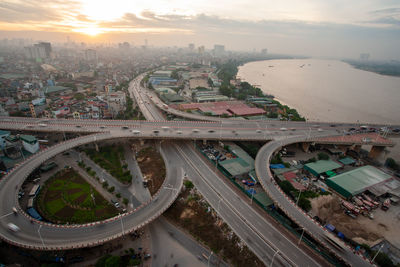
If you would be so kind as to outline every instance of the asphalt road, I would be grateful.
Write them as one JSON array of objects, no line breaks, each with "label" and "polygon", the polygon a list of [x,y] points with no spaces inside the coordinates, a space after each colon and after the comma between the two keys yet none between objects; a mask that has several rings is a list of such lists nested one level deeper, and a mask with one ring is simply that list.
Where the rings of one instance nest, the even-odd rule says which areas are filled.
[{"label": "asphalt road", "polygon": [[[162,190],[147,203],[137,210],[101,222],[84,225],[75,225],[63,226],[38,222],[30,222],[31,218],[23,211],[19,207],[17,195],[19,188],[30,172],[46,160],[64,151],[86,143],[114,138],[121,138],[125,135],[106,133],[86,136],[70,140],[51,147],[34,155],[18,166],[8,175],[0,181],[0,220],[0,235],[2,239],[10,243],[23,247],[37,249],[53,250],[66,249],[97,245],[122,236],[129,232],[140,228],[156,218],[164,212],[173,202],[177,196],[182,185],[183,177],[182,171],[173,166],[168,168],[165,183],[170,189]],[[19,227],[20,231],[17,232],[9,231],[7,224],[12,223]],[[14,215],[12,211],[13,207],[18,207],[18,214]]]},{"label": "asphalt road", "polygon": [[291,201],[287,198],[274,181],[272,174],[269,168],[270,159],[272,154],[283,146],[286,145],[304,140],[304,137],[299,137],[278,141],[270,142],[262,147],[259,151],[256,158],[255,165],[256,172],[262,186],[267,193],[282,210],[290,217],[306,230],[306,231],[319,240],[340,257],[356,266],[370,266],[370,264],[358,255],[354,254],[353,251],[347,248],[338,250],[336,247],[325,241],[326,236],[332,237],[332,235],[325,230],[318,224],[314,221]]}]

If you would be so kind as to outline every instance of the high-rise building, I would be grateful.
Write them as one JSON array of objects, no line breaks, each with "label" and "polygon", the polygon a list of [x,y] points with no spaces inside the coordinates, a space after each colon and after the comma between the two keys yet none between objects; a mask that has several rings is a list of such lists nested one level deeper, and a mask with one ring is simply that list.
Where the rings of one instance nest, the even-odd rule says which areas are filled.
[{"label": "high-rise building", "polygon": [[262,55],[267,55],[268,50],[266,49],[262,49],[261,52]]},{"label": "high-rise building", "polygon": [[188,46],[188,47],[190,51],[194,51],[195,47],[196,46],[192,43],[191,42]]},{"label": "high-rise building", "polygon": [[225,52],[225,46],[223,45],[214,45],[214,55],[216,56],[220,56],[224,54]]},{"label": "high-rise building", "polygon": [[198,53],[200,54],[204,54],[205,50],[205,47],[203,46],[199,46],[198,49]]},{"label": "high-rise building", "polygon": [[97,55],[97,51],[93,49],[86,49],[85,52],[85,60],[90,61],[97,61],[98,57]]},{"label": "high-rise building", "polygon": [[368,60],[370,56],[370,54],[368,53],[361,53],[360,56],[360,60]]},{"label": "high-rise building", "polygon": [[42,58],[49,58],[51,54],[52,50],[51,48],[51,44],[46,42],[41,42],[28,47],[24,47],[25,56],[28,58],[33,59]]}]

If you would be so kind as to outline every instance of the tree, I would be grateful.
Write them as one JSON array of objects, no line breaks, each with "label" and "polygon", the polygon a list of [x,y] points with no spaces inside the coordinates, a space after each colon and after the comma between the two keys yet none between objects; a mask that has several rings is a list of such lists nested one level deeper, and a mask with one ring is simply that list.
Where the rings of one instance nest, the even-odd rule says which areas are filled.
[{"label": "tree", "polygon": [[119,267],[121,264],[121,258],[118,256],[112,256],[107,259],[106,258],[105,265],[103,266],[108,267]]},{"label": "tree", "polygon": [[105,267],[106,260],[111,257],[113,256],[109,254],[103,256],[96,262],[95,267]]},{"label": "tree", "polygon": [[285,181],[280,182],[279,185],[284,192],[288,195],[290,195],[291,190],[292,191],[296,191],[292,184],[288,181],[285,180]]},{"label": "tree", "polygon": [[129,201],[127,198],[123,198],[123,204],[126,205],[130,202]]},{"label": "tree", "polygon": [[193,183],[191,181],[187,180],[183,182],[185,183],[184,184],[187,189],[189,189],[193,188]]},{"label": "tree", "polygon": [[76,93],[74,96],[75,99],[78,100],[82,100],[86,97],[81,93]]},{"label": "tree", "polygon": [[385,163],[386,166],[394,170],[399,170],[399,166],[397,162],[392,158],[387,158],[387,159]]},{"label": "tree", "polygon": [[310,200],[306,199],[308,198],[300,197],[299,201],[298,203],[299,207],[308,212],[311,208],[312,207],[311,204]]},{"label": "tree", "polygon": [[319,160],[329,160],[329,155],[325,153],[321,152],[317,154]]}]

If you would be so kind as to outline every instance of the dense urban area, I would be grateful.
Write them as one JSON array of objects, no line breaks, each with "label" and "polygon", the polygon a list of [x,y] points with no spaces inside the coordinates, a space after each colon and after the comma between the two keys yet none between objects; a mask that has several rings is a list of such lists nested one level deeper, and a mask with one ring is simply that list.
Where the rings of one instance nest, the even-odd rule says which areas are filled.
[{"label": "dense urban area", "polygon": [[[92,45],[70,41],[63,43],[36,42],[26,39],[0,40],[0,180],[5,183],[12,173],[29,160],[56,147],[98,133],[129,132],[130,138],[101,139],[80,144],[48,158],[30,172],[17,190],[17,206],[0,217],[26,216],[32,225],[39,224],[35,231],[44,247],[46,236],[40,232],[42,225],[56,225],[67,228],[83,225],[102,227],[109,222],[120,220],[121,235],[106,242],[68,249],[28,249],[2,239],[0,246],[0,266],[242,266],[293,265],[285,252],[275,248],[269,258],[263,257],[255,247],[257,237],[265,244],[271,244],[259,232],[252,220],[271,225],[282,234],[276,240],[285,240],[313,259],[312,265],[352,266],[341,253],[345,250],[365,263],[381,266],[400,266],[400,235],[398,228],[400,217],[400,158],[393,152],[400,136],[400,128],[392,126],[308,122],[297,110],[279,102],[274,96],[237,76],[238,66],[252,61],[292,58],[288,56],[269,54],[266,48],[258,52],[244,53],[227,51],[223,45],[216,45],[211,49],[189,43],[187,47],[170,47],[134,46],[126,42],[110,45]],[[127,217],[160,200],[164,190],[174,197],[165,209],[135,230],[127,231]],[[276,187],[284,199],[328,234],[324,240],[310,232],[281,205],[271,190]],[[256,162],[267,141],[282,143],[263,164],[269,169],[262,174]],[[168,144],[173,144],[182,155],[179,160],[187,169],[180,169],[173,153],[168,151]],[[226,200],[214,182],[237,197],[238,204]],[[387,68],[355,66],[387,75],[399,75]],[[18,237],[24,230],[10,221],[7,231]],[[214,181],[200,182],[201,171],[212,171]],[[145,132],[150,122],[145,120],[153,120],[164,125]],[[247,221],[251,222],[251,230],[256,237],[240,230]],[[175,187],[170,177],[182,177],[182,187]],[[193,126],[186,124],[191,117],[204,119]],[[309,138],[285,144],[286,139],[302,136]],[[205,187],[213,188],[217,197],[213,199]],[[21,129],[12,126],[27,122]],[[242,212],[241,207],[252,211],[248,214]],[[224,139],[224,131],[229,132],[229,138]],[[270,179],[264,180],[261,175],[270,175]],[[228,206],[234,215],[227,215]],[[238,222],[228,217],[241,218]],[[207,126],[215,122],[214,129]],[[243,134],[247,129],[252,134]]]}]

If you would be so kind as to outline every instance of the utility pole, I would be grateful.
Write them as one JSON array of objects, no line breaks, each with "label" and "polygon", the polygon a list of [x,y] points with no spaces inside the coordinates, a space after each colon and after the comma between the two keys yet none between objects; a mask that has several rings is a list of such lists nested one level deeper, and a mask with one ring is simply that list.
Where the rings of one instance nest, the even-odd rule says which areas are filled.
[{"label": "utility pole", "polygon": [[296,202],[296,206],[298,206],[298,204],[301,194],[302,191],[300,189],[299,194]]},{"label": "utility pole", "polygon": [[273,265],[274,259],[277,253],[278,255],[279,251],[278,249],[274,254],[272,259],[271,262],[270,267],[274,266]]},{"label": "utility pole", "polygon": [[373,263],[375,259],[380,252],[384,245],[385,244],[382,244],[379,249],[377,253],[375,254],[372,260]]},{"label": "utility pole", "polygon": [[298,242],[298,245],[300,245],[302,238],[304,234],[304,230],[305,231],[303,227],[302,229],[302,233]]}]

